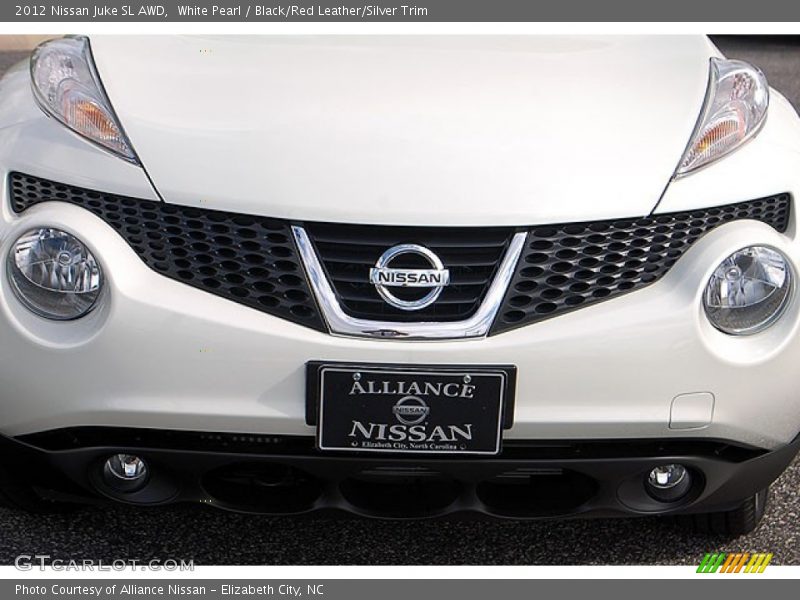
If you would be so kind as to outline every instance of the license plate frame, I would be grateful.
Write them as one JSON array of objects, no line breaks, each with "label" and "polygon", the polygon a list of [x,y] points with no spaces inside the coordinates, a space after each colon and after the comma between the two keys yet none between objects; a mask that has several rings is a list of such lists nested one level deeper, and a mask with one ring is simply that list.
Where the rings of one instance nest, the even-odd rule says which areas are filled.
[{"label": "license plate frame", "polygon": [[[513,426],[513,408],[516,384],[516,367],[512,365],[408,365],[312,361],[307,364],[306,422],[316,428],[316,447],[321,452],[346,452],[445,455],[498,455],[502,449],[502,431]],[[461,380],[460,393],[470,385],[479,398],[448,396],[428,397],[424,394],[403,393],[402,378],[418,377],[409,384],[411,391],[455,390],[454,384]],[[426,440],[385,440],[372,443],[372,431],[385,432],[395,425],[395,438],[401,430],[410,436],[411,427],[416,426],[415,435],[425,430]],[[369,430],[364,423],[350,431],[353,440],[348,446],[341,441],[348,417],[354,424],[356,416],[363,417],[366,412],[376,416],[377,424],[369,421]],[[382,388],[375,390],[375,379],[365,379],[360,388],[352,387],[350,394],[342,394],[342,388],[354,375],[381,378]],[[479,421],[466,423],[449,423],[447,413],[460,409],[455,413]],[[426,421],[416,421],[422,413],[413,411],[424,411]],[[356,388],[360,390],[355,399],[349,397]],[[436,418],[427,418],[436,407]],[[330,412],[333,405],[337,406],[337,412]],[[492,418],[490,423],[484,418],[487,414]],[[428,433],[436,439],[428,440]]]}]

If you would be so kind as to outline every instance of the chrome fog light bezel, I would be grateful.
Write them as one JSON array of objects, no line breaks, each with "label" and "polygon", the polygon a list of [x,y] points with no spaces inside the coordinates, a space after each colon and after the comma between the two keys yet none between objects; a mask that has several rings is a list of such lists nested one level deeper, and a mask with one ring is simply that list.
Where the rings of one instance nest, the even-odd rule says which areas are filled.
[{"label": "chrome fog light bezel", "polygon": [[[715,329],[727,335],[740,337],[753,335],[764,331],[776,323],[785,313],[793,298],[796,287],[796,277],[795,270],[791,261],[785,252],[769,244],[750,244],[727,254],[715,267],[707,280],[703,290],[701,303],[707,320]],[[754,249],[766,250],[778,255],[785,266],[785,282],[783,286],[783,297],[779,299],[780,303],[768,316],[748,327],[734,327],[721,322],[708,303],[708,293],[719,270],[724,267],[726,262],[738,255]],[[732,308],[723,310],[741,310]]]},{"label": "chrome fog light bezel", "polygon": [[[150,477],[150,466],[147,460],[141,456],[126,452],[120,452],[107,457],[103,464],[102,473],[102,478],[105,484],[113,491],[119,493],[132,493],[140,490],[146,485]],[[129,467],[133,464],[133,469],[129,473]]]},{"label": "chrome fog light bezel", "polygon": [[[685,498],[689,493],[693,484],[693,477],[691,471],[686,465],[679,463],[668,463],[654,466],[648,473],[645,479],[645,487],[648,494],[654,499],[660,502],[669,503],[677,502]],[[681,474],[675,481],[661,482],[657,475],[668,471],[673,469]]]},{"label": "chrome fog light bezel", "polygon": [[[42,318],[53,321],[70,321],[82,318],[94,311],[100,304],[105,293],[105,276],[100,262],[86,243],[78,236],[62,227],[42,225],[30,228],[18,234],[8,249],[5,259],[5,270],[9,286],[14,296],[25,309]],[[86,292],[74,291],[61,291],[43,286],[30,279],[22,270],[17,261],[17,255],[20,245],[25,238],[46,231],[53,232],[71,240],[79,246],[92,262],[97,271],[97,288]],[[70,314],[55,311],[54,305],[61,298],[71,296],[91,299]],[[48,294],[52,295],[50,307],[43,299]],[[35,294],[39,294],[42,298],[35,298]]]}]

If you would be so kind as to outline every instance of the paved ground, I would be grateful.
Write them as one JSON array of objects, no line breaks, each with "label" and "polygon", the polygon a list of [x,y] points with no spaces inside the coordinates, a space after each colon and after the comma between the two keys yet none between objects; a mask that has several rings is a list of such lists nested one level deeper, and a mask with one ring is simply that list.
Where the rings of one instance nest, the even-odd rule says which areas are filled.
[{"label": "paved ground", "polygon": [[[10,564],[18,554],[46,554],[63,559],[171,558],[193,560],[198,564],[694,564],[709,550],[774,551],[776,564],[800,564],[800,463],[796,462],[776,483],[765,520],[755,533],[735,540],[691,535],[658,519],[575,521],[523,523],[468,521],[381,522],[352,518],[335,519],[318,517],[273,519],[216,512],[198,507],[178,507],[146,510],[123,507],[83,509],[68,515],[40,517],[0,509],[0,564]],[[800,106],[800,43],[766,37],[750,40],[724,38],[717,41],[729,56],[745,58],[760,65],[778,88]],[[15,53],[0,53],[0,69],[5,69],[22,55]]]}]

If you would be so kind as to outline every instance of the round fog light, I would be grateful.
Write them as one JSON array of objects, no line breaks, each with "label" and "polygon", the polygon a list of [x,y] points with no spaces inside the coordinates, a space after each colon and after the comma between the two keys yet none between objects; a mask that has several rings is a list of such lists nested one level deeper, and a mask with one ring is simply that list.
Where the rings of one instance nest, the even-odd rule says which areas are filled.
[{"label": "round fog light", "polygon": [[39,228],[27,232],[17,239],[8,255],[7,268],[12,290],[23,305],[40,316],[56,320],[70,320],[83,316],[95,306],[102,288],[102,275],[99,264],[89,250],[79,239],[67,232],[53,228]]},{"label": "round fog light", "polygon": [[148,472],[148,468],[146,462],[140,457],[130,454],[117,454],[108,458],[105,463],[103,473],[105,482],[112,488],[117,491],[124,492],[130,492],[138,490],[144,485]]},{"label": "round fog light", "polygon": [[647,478],[646,487],[649,494],[657,500],[664,502],[672,502],[678,500],[687,494],[691,486],[691,477],[688,471],[683,465],[677,464],[666,464],[655,467],[651,470]]},{"label": "round fog light", "polygon": [[729,255],[716,269],[708,282],[703,299],[706,313],[713,326],[725,333],[736,335],[746,335],[756,333],[766,328],[779,318],[788,304],[792,289],[792,274],[788,259],[777,250],[763,246],[750,246]]}]

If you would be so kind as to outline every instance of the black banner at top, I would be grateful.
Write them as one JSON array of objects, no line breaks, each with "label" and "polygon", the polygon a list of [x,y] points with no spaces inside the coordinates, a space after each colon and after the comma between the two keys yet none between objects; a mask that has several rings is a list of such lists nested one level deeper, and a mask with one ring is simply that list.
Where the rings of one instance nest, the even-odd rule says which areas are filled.
[{"label": "black banner at top", "polygon": [[118,0],[4,0],[0,5],[0,17],[3,22],[304,22],[622,22],[694,22],[743,22],[747,21],[774,22],[800,21],[800,3],[783,0],[761,0],[756,3],[743,0],[519,0],[368,0],[299,1],[287,0],[254,2],[231,0],[164,0],[127,2]]}]

